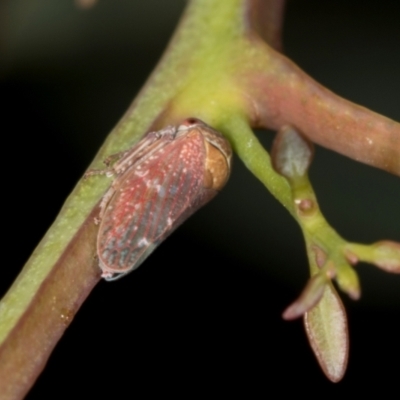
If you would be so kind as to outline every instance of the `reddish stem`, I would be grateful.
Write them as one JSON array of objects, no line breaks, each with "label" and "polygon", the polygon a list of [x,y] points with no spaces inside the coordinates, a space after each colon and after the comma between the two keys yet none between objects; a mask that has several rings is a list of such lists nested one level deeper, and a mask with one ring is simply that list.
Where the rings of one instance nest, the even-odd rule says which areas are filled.
[{"label": "reddish stem", "polygon": [[[399,123],[356,104],[350,102],[336,95],[316,82],[287,58],[272,49],[268,48],[270,55],[270,68],[265,73],[251,74],[246,78],[245,87],[252,88],[251,97],[254,102],[252,106],[255,111],[252,123],[254,127],[262,127],[276,130],[285,125],[291,125],[299,130],[312,141],[358,161],[374,166],[395,174],[400,175],[400,127]],[[264,43],[260,45],[267,47]]]},{"label": "reddish stem", "polygon": [[[15,327],[10,331],[8,336],[0,348],[1,399],[22,399],[44,367],[53,349],[80,307],[93,288],[100,279],[100,271],[95,253],[95,243],[97,227],[94,223],[94,216],[98,214],[98,208],[96,207],[69,245],[41,286]],[[88,260],[93,260],[90,266]]]}]

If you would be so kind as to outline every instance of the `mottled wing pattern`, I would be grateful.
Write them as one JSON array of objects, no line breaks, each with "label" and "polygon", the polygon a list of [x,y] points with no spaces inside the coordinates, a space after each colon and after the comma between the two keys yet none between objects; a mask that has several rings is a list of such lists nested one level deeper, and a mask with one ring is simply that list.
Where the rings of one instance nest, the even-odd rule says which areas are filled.
[{"label": "mottled wing pattern", "polygon": [[120,178],[122,182],[117,182],[115,192],[106,207],[100,226],[98,240],[98,252],[102,269],[107,279],[114,279],[111,274],[124,274],[137,267],[158,243],[168,235],[179,223],[186,212],[191,209],[202,188],[204,176],[204,162],[205,154],[203,138],[200,132],[194,130],[173,140],[141,163],[130,170],[126,171]]}]

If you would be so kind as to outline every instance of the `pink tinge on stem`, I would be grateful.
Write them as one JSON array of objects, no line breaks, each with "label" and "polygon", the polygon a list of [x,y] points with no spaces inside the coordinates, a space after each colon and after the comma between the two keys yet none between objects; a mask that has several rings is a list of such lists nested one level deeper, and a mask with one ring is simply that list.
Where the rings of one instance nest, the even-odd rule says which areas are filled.
[{"label": "pink tinge on stem", "polygon": [[253,126],[267,128],[276,130],[285,125],[292,125],[313,142],[347,156],[357,161],[400,175],[400,123],[399,123],[340,97],[316,82],[291,61],[265,44],[260,41],[260,47],[269,54],[268,64],[263,71],[249,74],[246,78],[247,92],[252,101],[249,109],[253,110]]},{"label": "pink tinge on stem", "polygon": [[[1,384],[0,399],[23,399],[45,366],[54,347],[86,298],[100,279],[100,271],[95,254],[95,240],[98,228],[93,222],[94,218],[99,213],[96,206],[75,235],[64,252],[57,260],[25,310],[19,321],[11,331],[0,347],[0,370]],[[23,272],[19,279],[24,279]]]}]

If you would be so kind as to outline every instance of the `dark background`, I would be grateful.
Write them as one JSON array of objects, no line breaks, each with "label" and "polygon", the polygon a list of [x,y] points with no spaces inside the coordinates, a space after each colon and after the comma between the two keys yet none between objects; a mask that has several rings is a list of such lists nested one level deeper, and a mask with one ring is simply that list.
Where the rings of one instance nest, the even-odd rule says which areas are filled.
[{"label": "dark background", "polygon": [[[278,388],[280,394],[327,389],[334,394],[379,390],[383,394],[397,391],[399,369],[395,366],[400,358],[400,318],[399,276],[392,276],[366,265],[359,266],[363,293],[359,303],[344,299],[349,315],[351,347],[348,371],[342,382],[335,385],[328,382],[321,372],[308,345],[301,321],[288,323],[281,320],[281,312],[300,292],[307,279],[307,262],[300,230],[288,214],[236,158],[232,178],[223,192],[175,233],[135,272],[115,283],[101,282],[86,301],[55,350],[28,399],[67,398],[75,394],[101,395],[119,398],[145,393],[186,394],[212,391],[229,395],[241,388],[263,396]],[[4,244],[0,292],[4,293],[57,214],[64,200],[84,171],[106,136],[124,112],[158,60],[186,1],[146,0],[100,0],[98,6],[87,12],[75,8],[71,0],[0,0],[0,92],[3,147],[3,228],[8,234]],[[293,0],[288,2],[284,34],[285,52],[309,74],[336,93],[400,122],[400,7],[398,1],[314,0]],[[311,175],[323,212],[335,228],[349,240],[369,243],[382,239],[400,240],[400,179],[318,147]],[[258,135],[268,147],[274,134],[262,132]]]}]

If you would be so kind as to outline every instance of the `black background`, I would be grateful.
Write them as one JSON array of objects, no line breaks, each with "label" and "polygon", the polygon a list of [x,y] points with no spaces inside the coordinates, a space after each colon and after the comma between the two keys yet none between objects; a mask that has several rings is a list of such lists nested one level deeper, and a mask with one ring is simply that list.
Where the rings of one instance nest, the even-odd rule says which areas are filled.
[{"label": "black background", "polygon": [[[116,398],[155,393],[190,395],[202,391],[231,395],[241,389],[264,396],[278,389],[280,394],[328,389],[332,394],[359,393],[376,388],[383,394],[397,391],[400,328],[399,276],[391,276],[364,264],[359,267],[364,296],[357,304],[344,298],[349,316],[351,347],[348,371],[341,383],[333,385],[324,378],[309,348],[301,322],[283,322],[279,314],[297,296],[307,279],[307,263],[300,230],[284,210],[236,158],[232,178],[223,192],[168,239],[138,270],[116,283],[101,282],[86,301],[54,351],[43,373],[27,399],[65,398],[76,395],[102,395]],[[3,148],[3,229],[7,234],[4,244],[0,293],[4,293],[55,217],[65,199],[158,60],[186,2],[159,0],[102,0],[92,11],[77,10],[69,0],[15,0],[0,2],[0,89]],[[313,0],[290,0],[287,9],[284,34],[285,53],[316,80],[342,96],[400,122],[400,9],[398,1],[337,0],[333,2]],[[323,212],[335,228],[347,239],[367,243],[383,239],[400,240],[399,179],[318,147],[311,175]],[[260,139],[269,147],[273,133],[259,132]]]}]

